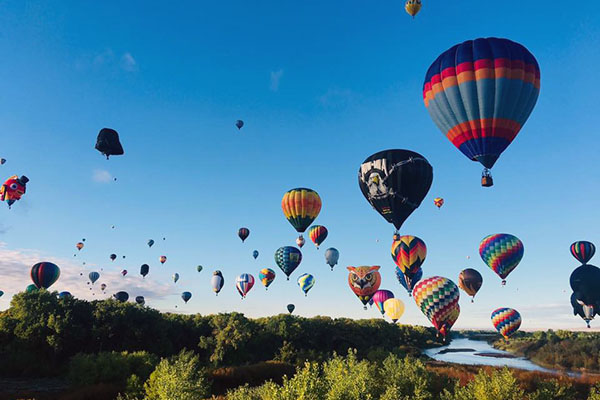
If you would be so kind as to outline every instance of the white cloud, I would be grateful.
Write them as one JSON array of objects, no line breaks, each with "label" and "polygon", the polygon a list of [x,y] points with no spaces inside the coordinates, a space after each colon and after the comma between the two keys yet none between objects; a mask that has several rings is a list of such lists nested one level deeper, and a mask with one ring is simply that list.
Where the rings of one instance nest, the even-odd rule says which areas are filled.
[{"label": "white cloud", "polygon": [[[51,286],[50,290],[63,291],[68,291],[77,298],[88,300],[95,300],[108,298],[114,293],[121,290],[127,291],[130,295],[130,301],[134,300],[135,296],[142,295],[154,302],[175,294],[175,290],[171,285],[159,283],[148,277],[142,279],[134,274],[122,277],[119,271],[102,271],[98,268],[95,269],[102,275],[93,287],[87,284],[88,280],[87,275],[96,267],[88,263],[85,267],[75,264],[73,260],[53,257],[31,249],[20,249],[12,250],[7,248],[5,243],[0,242],[0,266],[1,288],[5,293],[0,300],[1,309],[8,307],[10,299],[13,295],[24,290],[31,283],[30,270],[33,265],[42,261],[48,261],[57,264],[60,269],[60,277],[56,283]],[[105,295],[100,290],[100,286],[104,282],[107,286]]]},{"label": "white cloud", "polygon": [[133,56],[128,52],[127,52],[122,55],[121,60],[121,67],[126,71],[130,71],[130,72],[138,70],[137,69],[137,63]]},{"label": "white cloud", "polygon": [[275,92],[278,91],[279,87],[280,81],[283,75],[283,71],[284,70],[280,69],[279,70],[270,72],[270,90]]},{"label": "white cloud", "polygon": [[110,182],[113,178],[109,171],[99,169],[95,169],[92,174],[92,178],[94,182],[102,183],[106,183]]},{"label": "white cloud", "polygon": [[110,62],[114,59],[114,54],[111,48],[105,50],[101,53],[96,55],[93,59],[93,64],[96,65],[103,65]]},{"label": "white cloud", "polygon": [[356,94],[349,89],[334,88],[330,88],[327,92],[319,97],[318,100],[321,105],[328,108],[338,108],[345,107],[349,105],[355,101],[357,97]]}]

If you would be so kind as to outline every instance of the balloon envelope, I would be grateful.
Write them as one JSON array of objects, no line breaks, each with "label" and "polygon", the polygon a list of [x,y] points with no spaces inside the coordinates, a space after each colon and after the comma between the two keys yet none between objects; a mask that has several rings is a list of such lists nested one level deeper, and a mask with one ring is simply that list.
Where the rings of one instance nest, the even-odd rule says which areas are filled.
[{"label": "balloon envelope", "polygon": [[236,278],[236,287],[240,295],[244,298],[254,285],[255,281],[254,277],[251,274],[243,273]]},{"label": "balloon envelope", "polygon": [[121,302],[125,302],[129,299],[129,295],[127,292],[123,291],[120,291],[116,293],[112,296],[118,301]]},{"label": "balloon envelope", "polygon": [[380,266],[365,266],[355,267],[349,266],[347,268],[349,272],[348,277],[348,283],[351,289],[363,304],[365,310],[367,304],[378,289],[381,283],[381,276],[379,272]]},{"label": "balloon envelope", "polygon": [[92,284],[93,284],[99,279],[100,275],[98,272],[93,271],[89,273],[88,276]]},{"label": "balloon envelope", "polygon": [[216,270],[218,271],[213,272],[213,275],[211,279],[211,286],[213,290],[216,294],[218,294],[222,288],[224,284],[224,279],[221,271]]},{"label": "balloon envelope", "polygon": [[516,236],[509,234],[493,234],[485,237],[481,242],[479,248],[479,252],[482,259],[499,277],[503,279],[503,284],[505,283],[505,279],[518,265],[524,254],[524,248],[523,244]]},{"label": "balloon envelope", "polygon": [[243,243],[248,236],[249,236],[250,232],[248,228],[243,227],[238,230],[238,235],[240,239],[241,239]]},{"label": "balloon envelope", "polygon": [[298,277],[297,283],[306,296],[309,290],[313,287],[315,283],[315,279],[313,275],[306,273],[304,273]]},{"label": "balloon envelope", "polygon": [[415,152],[408,150],[386,150],[374,154],[367,158],[360,166],[358,180],[361,191],[366,199],[381,216],[398,230],[406,220],[420,204],[429,191],[433,178],[433,170],[426,158]]},{"label": "balloon envelope", "polygon": [[449,331],[456,321],[460,313],[459,300],[459,289],[455,283],[446,278],[438,276],[434,276],[422,280],[413,288],[413,296],[417,305],[438,331],[445,338]]},{"label": "balloon envelope", "polygon": [[395,271],[398,282],[407,290],[410,296],[412,296],[412,292],[414,287],[421,279],[423,275],[422,269],[419,269],[411,278],[402,273],[400,269],[396,267]]},{"label": "balloon envelope", "polygon": [[570,285],[578,300],[586,305],[592,306],[596,304],[600,304],[600,269],[590,264],[586,264],[575,269],[570,276]]},{"label": "balloon envelope", "polygon": [[422,6],[421,0],[407,0],[405,3],[405,10],[408,14],[414,18],[418,13],[420,10]]},{"label": "balloon envelope", "polygon": [[191,299],[192,295],[190,292],[186,291],[187,292],[182,292],[181,297],[184,301],[186,303]]},{"label": "balloon envelope", "polygon": [[328,231],[326,227],[321,225],[314,225],[309,229],[309,233],[308,233],[310,238],[317,247],[318,248],[328,236]]},{"label": "balloon envelope", "polygon": [[410,235],[402,235],[398,240],[394,240],[391,249],[391,254],[393,259],[397,266],[404,275],[411,277],[420,269],[425,260],[427,252],[427,248],[424,242],[418,237]]},{"label": "balloon envelope", "polygon": [[299,249],[291,246],[285,246],[280,248],[276,251],[274,256],[276,264],[277,264],[287,277],[289,281],[289,277],[302,261],[302,254]]},{"label": "balloon envelope", "polygon": [[47,289],[53,284],[57,281],[60,275],[60,268],[56,264],[49,262],[41,262],[34,265],[31,269],[30,274],[33,284],[38,288],[43,288]]},{"label": "balloon envelope", "polygon": [[151,247],[154,245],[155,241],[153,239],[149,239],[151,240],[148,240],[147,244],[150,248]]},{"label": "balloon envelope", "polygon": [[325,258],[326,262],[331,268],[333,271],[333,267],[338,263],[339,257],[339,252],[337,249],[333,248],[328,248],[325,252]]},{"label": "balloon envelope", "polygon": [[587,264],[587,262],[591,260],[595,253],[595,246],[593,243],[586,241],[578,241],[573,243],[570,247],[570,251],[574,258],[583,264]]},{"label": "balloon envelope", "polygon": [[481,287],[482,286],[483,278],[479,272],[471,268],[467,268],[460,272],[458,280],[458,284],[459,288],[466,292],[470,296],[474,297]]},{"label": "balloon envelope", "polygon": [[391,291],[387,290],[377,290],[373,296],[372,299],[377,308],[383,316],[385,314],[384,305],[384,304],[387,300],[392,299],[394,298],[394,294]]},{"label": "balloon envelope", "polygon": [[287,307],[288,312],[291,314],[292,314],[295,309],[295,305],[293,304],[288,304]]},{"label": "balloon envelope", "polygon": [[145,303],[145,299],[144,296],[136,296],[135,300],[137,304],[142,305],[142,307]]},{"label": "balloon envelope", "polygon": [[518,330],[521,324],[521,317],[519,313],[515,310],[510,308],[498,308],[492,312],[491,316],[492,324],[501,335],[506,339],[507,339]]},{"label": "balloon envelope", "polygon": [[276,276],[275,271],[269,268],[264,268],[260,270],[259,275],[259,279],[261,282],[265,287],[266,288],[272,283]]},{"label": "balloon envelope", "polygon": [[140,268],[140,273],[144,278],[149,272],[149,265],[147,264],[142,264]]},{"label": "balloon envelope", "polygon": [[259,252],[256,250],[254,250],[253,253],[253,258],[256,259],[257,259],[258,255],[259,257]]},{"label": "balloon envelope", "polygon": [[298,233],[303,233],[309,227],[319,214],[321,209],[322,204],[321,199],[317,192],[311,189],[305,188],[296,188],[290,190],[284,194],[281,205],[284,214],[286,218]]},{"label": "balloon envelope", "polygon": [[99,151],[106,156],[107,160],[110,155],[120,155],[124,154],[123,148],[120,142],[118,133],[114,130],[109,128],[102,128],[97,136],[97,140],[95,148]]},{"label": "balloon envelope", "polygon": [[384,311],[382,314],[382,316],[384,312],[394,323],[400,319],[403,314],[405,310],[405,306],[403,302],[399,299],[394,298],[390,298],[384,302],[382,307]]}]

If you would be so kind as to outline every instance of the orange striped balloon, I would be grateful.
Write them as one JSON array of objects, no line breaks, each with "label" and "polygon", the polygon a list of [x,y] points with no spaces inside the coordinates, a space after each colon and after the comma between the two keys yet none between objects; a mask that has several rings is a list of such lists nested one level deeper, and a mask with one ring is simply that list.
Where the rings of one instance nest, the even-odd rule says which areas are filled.
[{"label": "orange striped balloon", "polygon": [[317,192],[311,189],[303,188],[296,188],[290,190],[284,194],[282,201],[282,209],[286,218],[295,229],[297,232],[302,233],[309,227],[319,214],[322,204],[321,199]]},{"label": "orange striped balloon", "polygon": [[392,243],[391,254],[394,261],[403,274],[410,276],[416,273],[424,262],[427,254],[427,248],[423,240],[415,236],[409,235],[404,235]]}]

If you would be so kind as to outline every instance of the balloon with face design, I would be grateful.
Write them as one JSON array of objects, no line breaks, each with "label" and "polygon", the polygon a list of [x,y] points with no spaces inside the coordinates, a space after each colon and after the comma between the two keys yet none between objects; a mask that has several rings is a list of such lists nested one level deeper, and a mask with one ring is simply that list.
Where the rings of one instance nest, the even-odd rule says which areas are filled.
[{"label": "balloon with face design", "polygon": [[19,178],[16,174],[7,179],[2,186],[0,186],[0,201],[6,201],[10,209],[16,200],[20,200],[26,191],[26,184],[29,180],[26,176],[22,176]]},{"label": "balloon with face design", "polygon": [[346,268],[349,270],[348,280],[349,286],[363,304],[365,310],[367,309],[366,305],[378,289],[381,283],[381,276],[379,272],[380,266],[364,266],[354,267],[350,266]]}]

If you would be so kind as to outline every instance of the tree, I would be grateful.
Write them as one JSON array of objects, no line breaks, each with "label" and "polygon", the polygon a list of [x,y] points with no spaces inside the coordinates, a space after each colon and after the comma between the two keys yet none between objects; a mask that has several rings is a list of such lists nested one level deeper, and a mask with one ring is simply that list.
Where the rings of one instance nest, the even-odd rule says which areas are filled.
[{"label": "tree", "polygon": [[210,392],[210,386],[206,379],[205,372],[201,367],[199,357],[192,352],[183,350],[179,354],[168,359],[163,359],[152,373],[144,386],[146,393],[147,400],[200,400],[208,396]]}]

